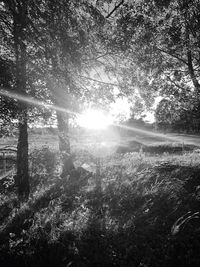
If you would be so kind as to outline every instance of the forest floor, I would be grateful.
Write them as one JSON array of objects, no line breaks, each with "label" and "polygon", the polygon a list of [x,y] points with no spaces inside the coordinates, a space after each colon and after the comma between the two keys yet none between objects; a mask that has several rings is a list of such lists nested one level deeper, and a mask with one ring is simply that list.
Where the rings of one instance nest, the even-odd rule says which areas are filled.
[{"label": "forest floor", "polygon": [[[130,267],[134,266],[157,267],[179,266],[183,267],[200,266],[200,155],[198,145],[198,137],[183,136],[189,141],[183,143],[179,135],[166,135],[167,139],[162,136],[154,135],[146,137],[137,133],[133,136],[127,135],[125,139],[118,135],[104,134],[97,136],[77,137],[72,140],[72,149],[76,171],[69,177],[60,178],[60,162],[58,150],[58,138],[53,135],[30,135],[29,144],[31,148],[30,157],[30,172],[31,192],[29,200],[20,204],[18,202],[12,174],[7,179],[1,180],[0,189],[0,258],[1,266],[19,266],[23,267],[46,266],[71,267],[75,266]],[[1,145],[16,145],[16,139],[9,138],[0,140]]]}]

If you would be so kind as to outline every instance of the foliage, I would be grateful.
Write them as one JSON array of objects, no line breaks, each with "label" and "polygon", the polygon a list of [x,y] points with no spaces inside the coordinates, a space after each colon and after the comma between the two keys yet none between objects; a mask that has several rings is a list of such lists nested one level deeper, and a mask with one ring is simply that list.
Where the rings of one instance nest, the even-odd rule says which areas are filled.
[{"label": "foliage", "polygon": [[[168,105],[168,109],[176,107],[174,116],[179,116],[181,112],[193,111],[192,105],[199,106],[198,102],[199,96],[199,44],[199,19],[198,15],[199,5],[199,1],[147,1],[124,1],[115,17],[112,19],[116,26],[113,30],[113,35],[108,41],[110,48],[113,52],[117,50],[125,56],[128,68],[126,81],[128,81],[128,86],[138,94],[140,98],[144,100],[147,107],[151,107],[155,97],[160,95],[172,101],[172,105]],[[164,122],[166,118],[164,113],[162,119]],[[136,112],[138,107],[136,106]]]},{"label": "foliage", "polygon": [[[89,101],[93,102],[97,105],[107,103],[113,99],[112,95],[113,85],[110,83],[106,83],[98,79],[93,79],[91,73],[94,72],[98,75],[96,67],[104,70],[108,64],[98,62],[96,59],[103,57],[106,53],[106,44],[102,42],[106,31],[102,30],[105,24],[105,19],[93,1],[76,1],[72,2],[68,1],[40,1],[36,0],[29,2],[22,0],[16,2],[12,0],[10,1],[0,1],[0,8],[1,12],[0,21],[0,26],[3,37],[0,44],[2,48],[2,53],[0,56],[0,69],[3,70],[0,80],[1,89],[11,90],[15,93],[25,96],[31,96],[35,98],[57,106],[56,111],[60,145],[59,147],[63,154],[63,163],[70,162],[66,158],[70,153],[70,142],[68,133],[69,129],[68,125],[69,117],[74,115],[77,110],[83,102]],[[50,112],[45,112],[45,107],[34,107],[21,100],[15,101],[17,108],[11,106],[9,101],[4,102],[1,97],[2,104],[1,108],[3,121],[7,115],[9,122],[13,120],[12,113],[17,113],[19,122],[19,138],[17,155],[17,171],[19,195],[23,195],[28,197],[29,191],[27,124],[37,116],[47,118],[53,114]],[[91,89],[93,86],[95,93]]]},{"label": "foliage", "polygon": [[[0,133],[1,137],[4,136],[8,135],[13,132],[12,129],[14,125],[13,120],[13,119],[17,120],[17,103],[16,101],[12,99],[8,99],[2,96],[0,96]],[[0,81],[0,88],[6,88],[11,89],[14,81],[14,65],[12,61],[13,60],[6,60],[0,56],[0,74],[1,72]]]},{"label": "foliage", "polygon": [[199,104],[198,102],[188,106],[187,103],[182,104],[177,101],[178,100],[172,99],[165,99],[161,100],[156,109],[156,114],[155,112],[156,120],[156,125],[158,129],[162,129],[166,130],[167,129],[173,131],[179,131],[198,133],[200,128],[200,119]]}]

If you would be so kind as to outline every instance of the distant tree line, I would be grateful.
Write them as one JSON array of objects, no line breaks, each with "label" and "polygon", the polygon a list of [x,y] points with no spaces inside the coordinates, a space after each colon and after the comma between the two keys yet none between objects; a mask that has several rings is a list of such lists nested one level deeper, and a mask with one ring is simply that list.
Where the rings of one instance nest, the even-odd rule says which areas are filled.
[{"label": "distant tree line", "polygon": [[193,105],[192,104],[190,108],[185,109],[182,107],[176,102],[174,102],[168,99],[169,100],[165,99],[161,100],[157,107],[155,115],[156,122],[155,123],[157,129],[160,130],[178,132],[190,133],[194,133],[199,134],[200,132],[200,105]]}]

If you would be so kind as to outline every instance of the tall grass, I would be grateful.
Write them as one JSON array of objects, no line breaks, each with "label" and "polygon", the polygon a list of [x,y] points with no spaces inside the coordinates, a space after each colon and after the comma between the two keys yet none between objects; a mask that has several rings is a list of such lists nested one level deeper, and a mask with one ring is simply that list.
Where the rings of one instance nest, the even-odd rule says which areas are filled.
[{"label": "tall grass", "polygon": [[[198,215],[200,210],[199,199],[200,168],[199,167],[200,153],[196,151],[172,155],[164,153],[158,154],[151,154],[143,151],[123,154],[115,154],[101,158],[100,166],[101,190],[97,190],[95,186],[95,174],[86,171],[81,173],[81,177],[73,176],[60,179],[59,174],[59,155],[52,151],[43,149],[34,152],[32,159],[32,176],[38,181],[34,185],[30,201],[19,207],[13,207],[2,222],[0,230],[1,239],[0,252],[0,258],[2,266],[101,266],[164,266],[200,266],[200,260],[199,252],[200,246],[200,221]],[[76,166],[84,164],[95,165],[95,158],[85,151],[79,152],[75,157]],[[179,225],[178,231],[172,230]],[[38,168],[39,161],[41,164]]]}]

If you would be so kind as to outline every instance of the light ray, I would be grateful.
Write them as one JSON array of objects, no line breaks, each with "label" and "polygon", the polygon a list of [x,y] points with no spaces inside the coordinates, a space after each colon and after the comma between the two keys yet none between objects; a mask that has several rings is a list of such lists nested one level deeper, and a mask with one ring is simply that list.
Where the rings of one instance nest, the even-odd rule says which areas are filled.
[{"label": "light ray", "polygon": [[35,99],[35,98],[27,96],[22,96],[24,95],[14,93],[4,90],[1,89],[0,91],[0,95],[14,99],[27,103],[32,104],[36,106],[41,106],[52,110],[56,110],[62,112],[71,114],[76,115],[78,115],[79,114],[75,112],[68,109],[63,108],[53,104],[49,104],[43,101]]},{"label": "light ray", "polygon": [[172,141],[176,141],[175,140],[177,141],[178,138],[180,142],[180,136],[179,138],[170,136],[166,136],[166,135],[162,133],[158,133],[142,129],[132,126],[131,127],[129,126],[124,125],[120,124],[116,124],[116,123],[112,125],[128,130],[133,131],[139,133],[145,134],[146,135],[153,136],[161,138],[168,139]]},{"label": "light ray", "polygon": [[[49,104],[43,101],[35,99],[35,98],[27,96],[23,96],[19,94],[13,93],[6,90],[0,89],[0,95],[28,103],[32,104],[36,106],[42,106],[46,108],[48,108],[52,110],[56,110],[65,113],[72,114],[78,116],[82,115],[81,114],[70,110],[68,109],[57,106],[58,105]],[[165,134],[159,133],[154,132],[142,129],[132,126],[131,127],[129,126],[124,125],[115,123],[111,123],[110,125],[117,126],[123,129],[130,130],[130,131],[139,133],[144,134],[148,136],[152,136],[165,139],[165,140],[177,142],[182,143],[184,143],[184,139],[183,137],[181,141],[180,139],[180,136],[177,137],[173,136],[166,136]],[[195,144],[194,145],[198,146],[198,145],[193,143],[194,142],[188,142],[186,139],[187,143]]]},{"label": "light ray", "polygon": [[124,125],[115,123],[115,124],[112,125],[119,127],[123,129],[130,130],[130,131],[139,133],[144,134],[148,136],[162,138],[166,140],[166,141],[177,142],[182,144],[186,143],[187,144],[193,145],[197,147],[200,147],[200,144],[196,144],[198,143],[192,141],[188,141],[183,135],[182,139],[180,136],[171,136],[161,133],[159,133],[151,131],[145,130],[132,126],[131,127],[129,126]]}]

